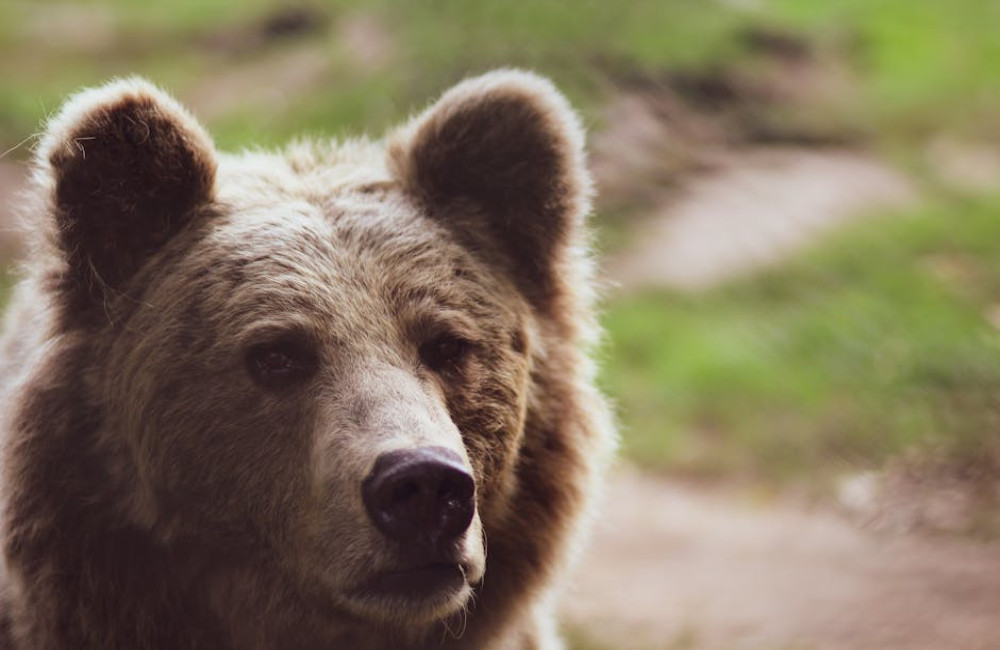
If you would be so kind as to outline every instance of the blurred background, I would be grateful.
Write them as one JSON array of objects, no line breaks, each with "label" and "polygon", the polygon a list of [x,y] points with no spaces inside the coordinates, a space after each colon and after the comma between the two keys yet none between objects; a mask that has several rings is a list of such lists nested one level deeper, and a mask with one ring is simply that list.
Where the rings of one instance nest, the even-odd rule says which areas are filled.
[{"label": "blurred background", "polygon": [[564,625],[572,650],[1000,648],[1000,110],[1000,3],[995,0],[827,0],[431,1],[410,2],[223,0],[66,2],[3,0],[0,7],[0,236],[4,296],[19,247],[11,212],[37,132],[69,92],[116,75],[144,74],[182,99],[209,127],[222,149],[278,146],[294,136],[378,135],[465,76],[500,66],[528,67],[554,79],[584,115],[600,194],[595,217],[606,297],[602,385],[618,404],[624,445],[594,537],[566,599]]}]

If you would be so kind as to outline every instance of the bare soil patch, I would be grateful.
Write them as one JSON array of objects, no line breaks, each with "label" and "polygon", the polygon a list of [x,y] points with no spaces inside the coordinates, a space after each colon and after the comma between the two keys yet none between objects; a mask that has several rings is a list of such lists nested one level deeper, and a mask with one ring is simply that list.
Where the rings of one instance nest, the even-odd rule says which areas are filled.
[{"label": "bare soil patch", "polygon": [[584,557],[565,606],[565,620],[596,641],[620,650],[657,650],[671,648],[734,650],[743,649],[813,648],[827,650],[939,650],[943,648],[996,649],[1000,632],[1000,546],[956,538],[891,535],[861,528],[835,513],[782,503],[758,503],[745,495],[702,489],[624,471],[614,477],[607,496],[607,505],[597,523],[593,545]]},{"label": "bare soil patch", "polygon": [[332,69],[332,63],[324,43],[306,42],[273,53],[266,58],[228,66],[226,73],[210,76],[185,93],[185,101],[201,119],[210,121],[250,106],[273,112],[282,110],[306,94],[323,81]]},{"label": "bare soil patch", "polygon": [[212,120],[251,106],[268,111],[280,111],[298,101],[322,85],[331,83],[336,74],[339,59],[360,70],[371,72],[387,66],[396,49],[395,39],[378,17],[372,13],[357,11],[343,14],[331,19],[323,14],[304,10],[290,10],[265,17],[265,21],[212,35],[205,43],[226,58],[227,63],[185,94],[185,99],[201,119]]},{"label": "bare soil patch", "polygon": [[811,150],[791,148],[769,148],[725,155],[716,161],[714,170],[693,177],[675,196],[667,199],[640,225],[635,247],[621,252],[607,262],[608,275],[620,287],[628,289],[650,286],[666,286],[687,290],[700,290],[755,270],[775,264],[845,221],[912,204],[917,195],[907,178],[869,155],[847,150]]}]

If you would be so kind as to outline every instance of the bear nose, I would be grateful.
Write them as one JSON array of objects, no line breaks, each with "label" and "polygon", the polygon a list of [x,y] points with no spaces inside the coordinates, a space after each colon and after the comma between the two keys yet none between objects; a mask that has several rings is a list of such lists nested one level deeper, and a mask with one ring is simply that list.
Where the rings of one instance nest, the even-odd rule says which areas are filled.
[{"label": "bear nose", "polygon": [[435,543],[451,541],[465,532],[471,523],[475,508],[475,482],[456,453],[443,447],[423,447],[386,452],[377,458],[373,469],[362,485],[363,500],[369,516],[377,528],[390,539],[403,542],[430,541]]}]

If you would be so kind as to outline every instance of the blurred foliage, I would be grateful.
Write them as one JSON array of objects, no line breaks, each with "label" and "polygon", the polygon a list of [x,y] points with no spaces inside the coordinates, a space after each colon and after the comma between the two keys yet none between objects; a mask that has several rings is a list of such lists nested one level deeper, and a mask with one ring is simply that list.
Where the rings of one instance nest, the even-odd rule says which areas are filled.
[{"label": "blurred foliage", "polygon": [[[735,67],[752,70],[760,58],[759,32],[776,32],[782,41],[841,58],[857,81],[857,90],[824,107],[824,119],[898,139],[941,129],[975,131],[983,127],[1000,138],[1000,76],[996,72],[1000,49],[994,26],[1000,23],[1000,5],[990,0],[914,3],[907,0],[844,0],[833,3],[817,0],[625,0],[621,2],[546,0],[522,3],[499,0],[426,0],[411,2],[340,0],[289,5],[265,0],[178,0],[174,2],[7,0],[0,7],[0,141],[15,143],[35,130],[41,118],[55,109],[69,91],[117,75],[144,73],[187,99],[206,81],[307,42],[331,62],[314,85],[285,103],[246,105],[211,119],[222,145],[277,144],[306,130],[327,134],[352,133],[362,128],[378,132],[462,76],[498,65],[530,66],[554,78],[596,120],[599,101],[622,78],[642,76],[655,80],[667,73]],[[374,17],[390,34],[393,50],[388,60],[376,68],[358,64],[345,49],[339,27],[361,14]],[[298,26],[287,18],[306,17]]]}]

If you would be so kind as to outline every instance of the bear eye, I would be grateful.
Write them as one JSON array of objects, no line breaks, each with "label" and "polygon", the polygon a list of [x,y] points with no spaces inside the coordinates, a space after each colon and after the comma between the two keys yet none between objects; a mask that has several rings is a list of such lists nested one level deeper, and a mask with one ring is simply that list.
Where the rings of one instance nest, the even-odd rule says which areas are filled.
[{"label": "bear eye", "polygon": [[277,389],[299,383],[312,375],[318,365],[314,349],[302,336],[289,336],[254,345],[247,352],[246,363],[249,374],[257,383],[266,388]]},{"label": "bear eye", "polygon": [[459,364],[465,356],[469,347],[467,342],[453,335],[442,335],[422,345],[419,352],[422,363],[433,371],[440,371],[453,368]]}]

